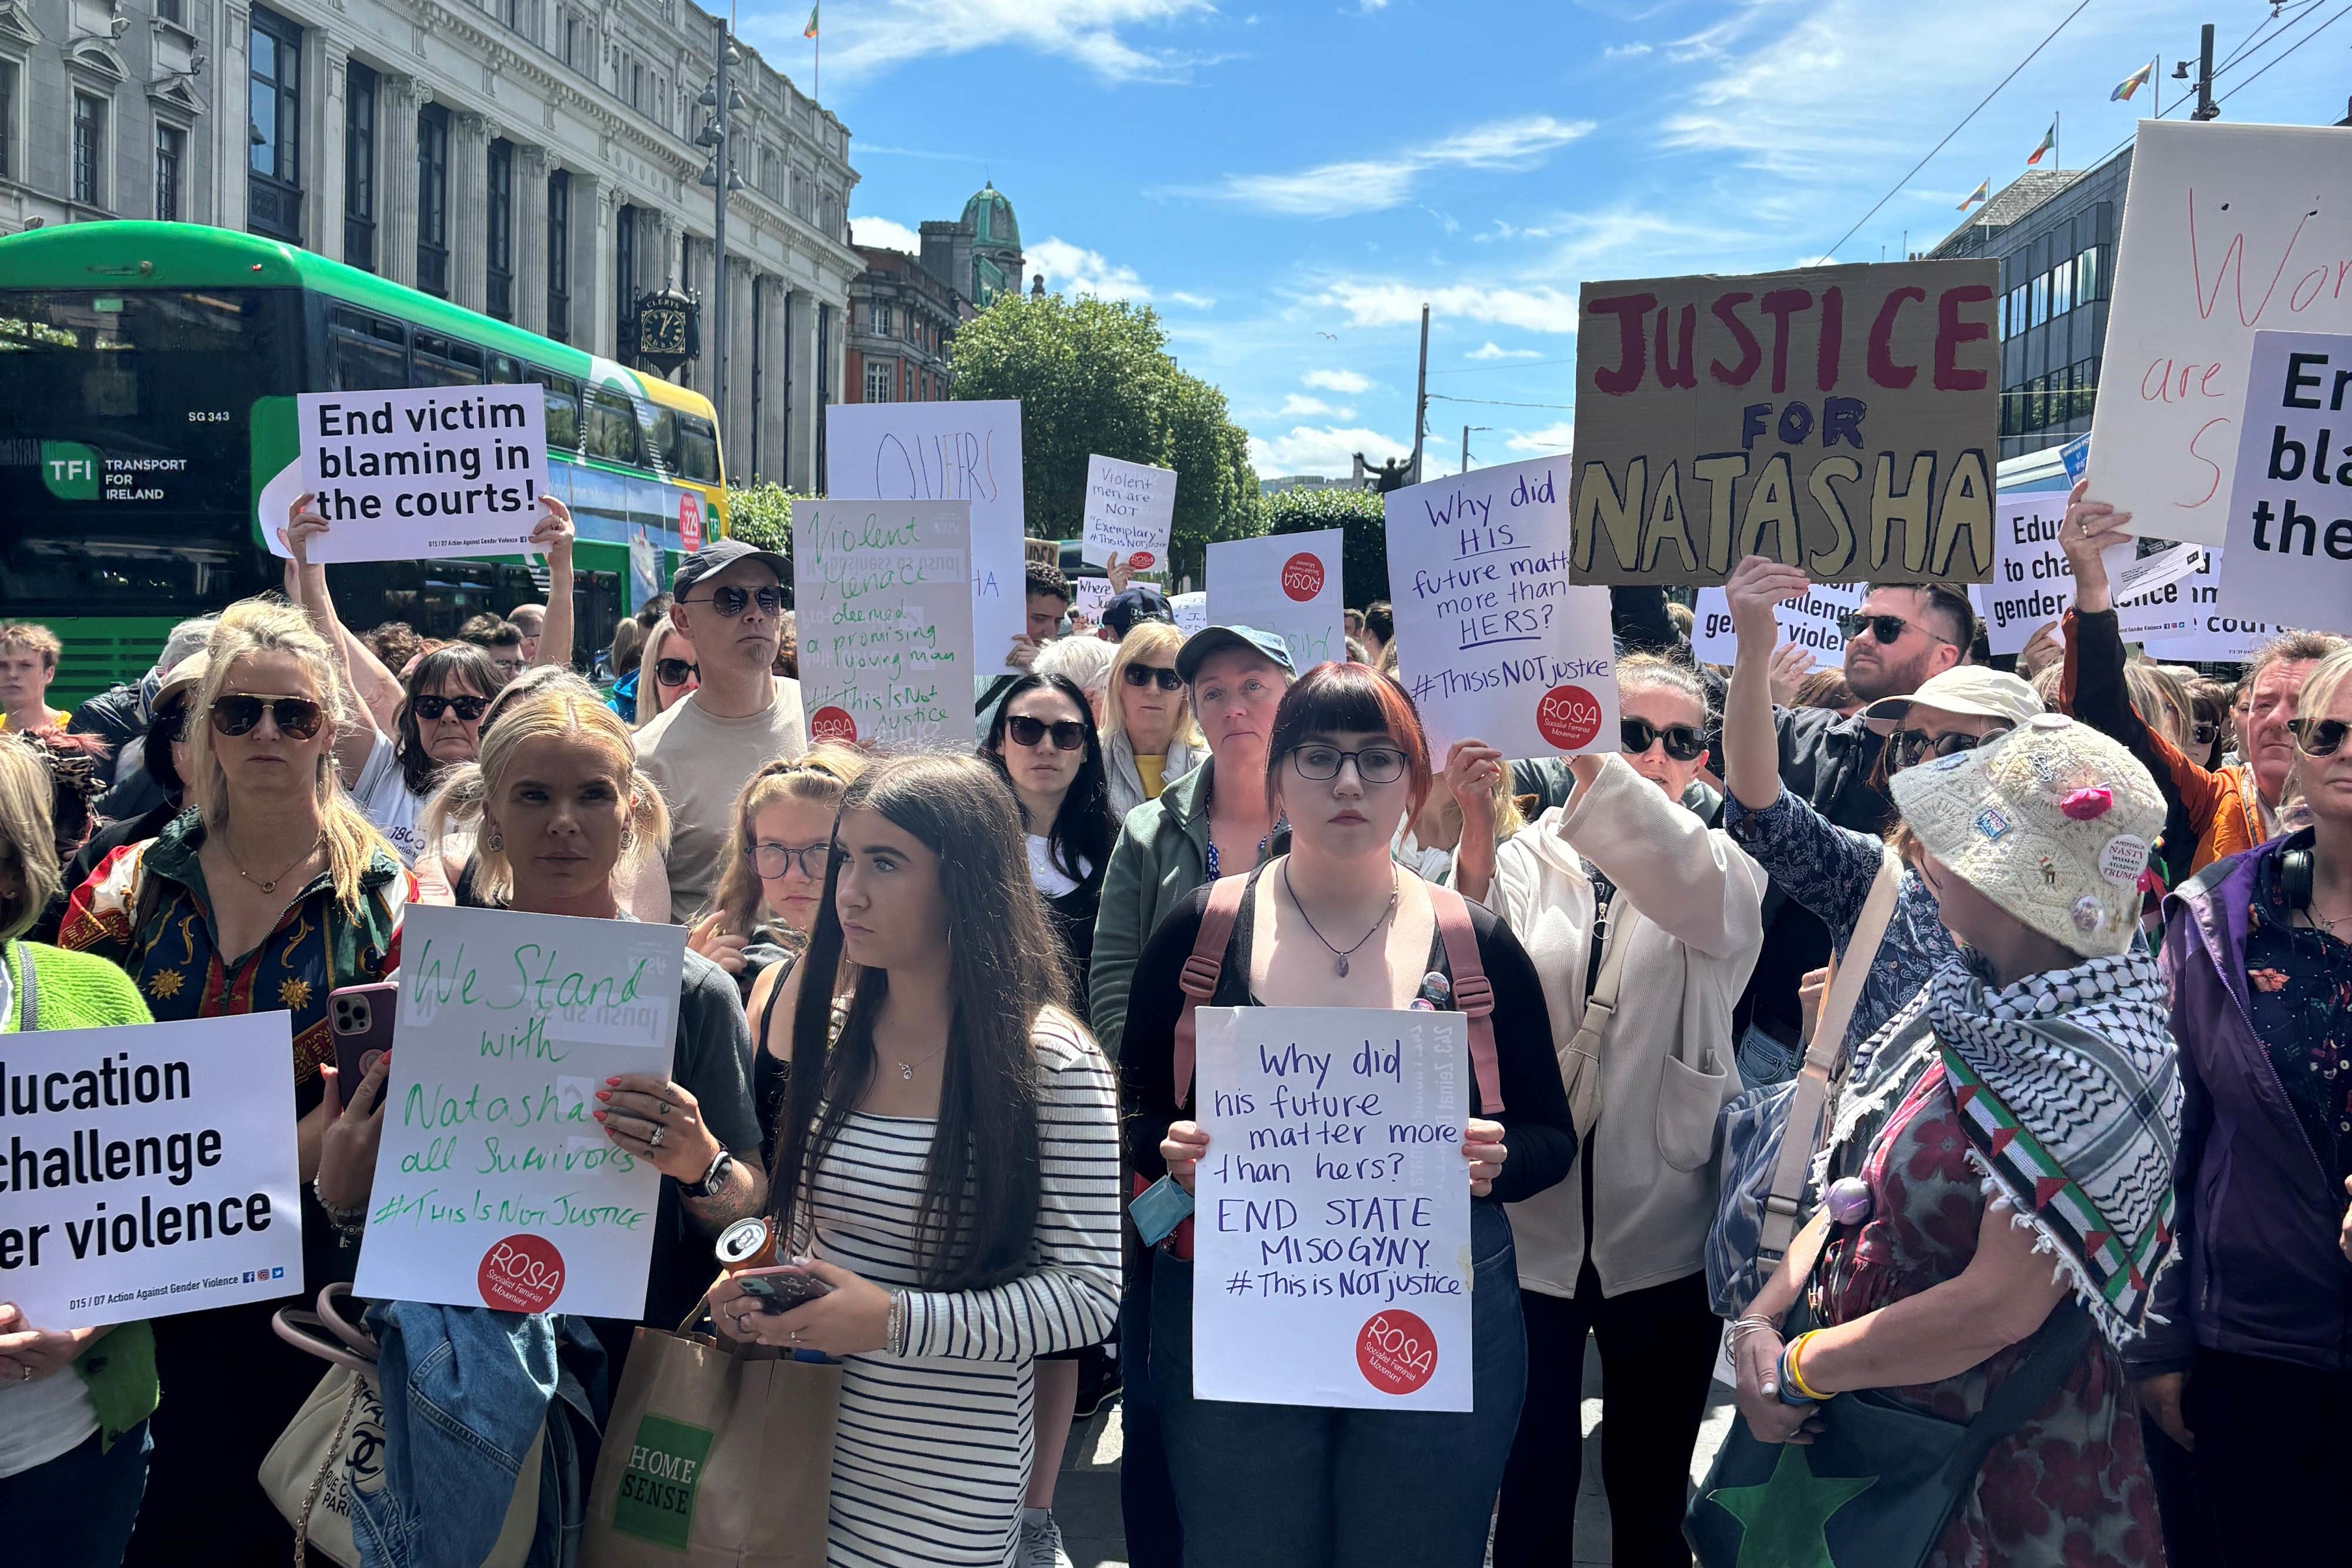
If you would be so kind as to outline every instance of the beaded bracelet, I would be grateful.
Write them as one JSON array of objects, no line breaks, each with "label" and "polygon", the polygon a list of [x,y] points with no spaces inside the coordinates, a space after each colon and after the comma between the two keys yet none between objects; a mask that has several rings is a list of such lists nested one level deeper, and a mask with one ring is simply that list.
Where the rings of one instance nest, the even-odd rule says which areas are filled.
[{"label": "beaded bracelet", "polygon": [[320,1176],[313,1176],[313,1194],[335,1230],[342,1237],[354,1238],[363,1233],[366,1216],[366,1205],[347,1208],[338,1207],[324,1197]]}]

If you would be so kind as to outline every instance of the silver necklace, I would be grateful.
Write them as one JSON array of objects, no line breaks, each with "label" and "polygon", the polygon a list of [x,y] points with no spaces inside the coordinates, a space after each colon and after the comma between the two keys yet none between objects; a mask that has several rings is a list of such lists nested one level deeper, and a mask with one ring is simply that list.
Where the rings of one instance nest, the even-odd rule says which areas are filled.
[{"label": "silver necklace", "polygon": [[946,1048],[944,1041],[941,1046],[911,1063],[894,1055],[894,1060],[902,1082],[912,1082],[917,1068],[929,1063],[943,1052]]},{"label": "silver necklace", "polygon": [[1398,876],[1391,862],[1391,887],[1385,907],[1370,930],[1354,945],[1344,950],[1338,948],[1316,926],[1295,891],[1288,874],[1288,862],[1286,857],[1282,873],[1285,889],[1310,931],[1335,956],[1337,975],[1344,977],[1349,973],[1351,956],[1364,946],[1395,912],[1399,897]]}]

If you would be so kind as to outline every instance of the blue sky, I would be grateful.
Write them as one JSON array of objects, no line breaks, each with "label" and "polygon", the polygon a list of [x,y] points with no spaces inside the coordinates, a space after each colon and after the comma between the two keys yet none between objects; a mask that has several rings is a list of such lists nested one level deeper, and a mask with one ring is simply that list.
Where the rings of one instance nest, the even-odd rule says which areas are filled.
[{"label": "blue sky", "polygon": [[[853,222],[862,243],[908,243],[920,220],[953,216],[988,175],[1015,205],[1031,267],[1051,287],[1146,299],[1160,312],[1180,361],[1224,390],[1262,473],[1344,473],[1354,450],[1375,460],[1409,450],[1419,308],[1432,304],[1431,392],[1479,402],[1432,402],[1430,473],[1453,471],[1466,423],[1477,465],[1558,451],[1570,444],[1570,410],[1572,398],[1577,290],[1584,279],[1787,267],[1814,260],[1894,189],[1835,257],[1867,262],[1934,243],[1961,220],[1956,204],[1983,179],[2011,180],[2058,113],[2064,166],[2080,168],[2126,141],[2153,95],[2110,103],[2109,89],[2160,50],[2166,110],[2188,84],[2170,80],[2172,61],[2195,56],[2200,21],[2219,24],[2219,55],[2252,46],[2219,80],[2230,120],[2326,123],[2345,116],[2352,73],[2352,23],[2347,0],[2290,0],[2277,19],[2257,0],[2091,0],[1945,149],[1907,182],[1905,173],[2067,16],[2075,0],[824,0],[823,99],[852,131]],[[804,0],[744,13],[740,32],[805,87]]]}]

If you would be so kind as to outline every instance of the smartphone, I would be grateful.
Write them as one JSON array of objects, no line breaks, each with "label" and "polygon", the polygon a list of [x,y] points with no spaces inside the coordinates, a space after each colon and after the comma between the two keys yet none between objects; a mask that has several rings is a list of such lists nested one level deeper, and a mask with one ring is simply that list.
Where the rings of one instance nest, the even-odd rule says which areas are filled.
[{"label": "smartphone", "polygon": [[339,988],[331,993],[331,1019],[341,1091],[346,1098],[346,1109],[357,1109],[362,1115],[373,1113],[373,1104],[354,1106],[348,1098],[358,1093],[360,1083],[382,1054],[392,1048],[397,1012],[397,982],[388,981]]},{"label": "smartphone", "polygon": [[743,1272],[734,1279],[745,1294],[756,1299],[762,1312],[780,1315],[830,1293],[833,1288],[815,1277],[794,1270],[781,1269]]},{"label": "smartphone", "polygon": [[1194,1199],[1170,1177],[1164,1176],[1132,1199],[1129,1211],[1140,1239],[1146,1247],[1155,1247],[1193,1213]]}]

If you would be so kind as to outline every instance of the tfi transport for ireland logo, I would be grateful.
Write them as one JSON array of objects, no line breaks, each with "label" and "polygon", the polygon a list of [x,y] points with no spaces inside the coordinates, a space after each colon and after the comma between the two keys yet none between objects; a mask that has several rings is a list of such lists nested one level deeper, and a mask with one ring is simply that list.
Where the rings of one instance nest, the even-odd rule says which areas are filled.
[{"label": "tfi transport for ireland logo", "polygon": [[99,498],[100,486],[98,455],[94,449],[79,443],[46,441],[41,444],[41,473],[45,486],[55,497],[67,500],[87,500]]}]

